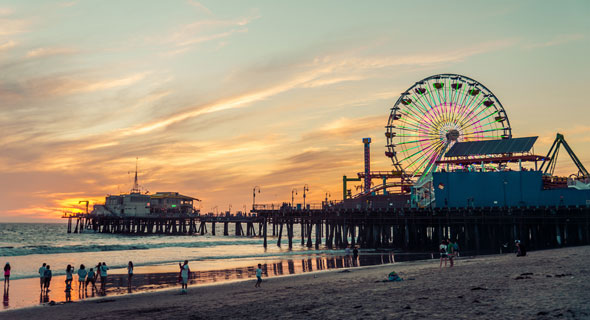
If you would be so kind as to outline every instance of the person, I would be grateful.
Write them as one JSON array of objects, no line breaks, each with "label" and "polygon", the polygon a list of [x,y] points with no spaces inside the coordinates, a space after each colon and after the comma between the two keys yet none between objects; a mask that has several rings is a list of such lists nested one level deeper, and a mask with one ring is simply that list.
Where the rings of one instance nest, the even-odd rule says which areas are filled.
[{"label": "person", "polygon": [[181,272],[182,293],[185,294],[187,293],[188,281],[190,273],[190,269],[188,265],[188,260],[184,260],[184,264],[179,263],[179,265]]},{"label": "person", "polygon": [[66,282],[66,287],[64,293],[65,291],[66,302],[71,302],[71,288],[72,290],[71,284],[71,280],[70,282]]},{"label": "person", "polygon": [[45,275],[45,287],[46,293],[50,291],[49,286],[50,288],[50,284],[52,277],[52,272],[49,265],[46,266]]},{"label": "person", "polygon": [[450,240],[449,238],[448,242],[446,250],[447,250],[447,255],[450,263],[450,267],[453,267],[454,263],[454,245],[453,240]]},{"label": "person", "polygon": [[456,241],[454,242],[453,251],[455,255],[455,257],[459,257],[459,248],[458,241]]},{"label": "person", "polygon": [[90,269],[87,275],[87,279],[85,285],[85,289],[89,283],[91,283],[93,292],[96,290],[96,284],[95,286],[96,276],[93,268],[90,268]]},{"label": "person", "polygon": [[393,271],[388,274],[388,281],[403,281],[403,279],[394,271]]},{"label": "person", "polygon": [[86,280],[86,277],[88,273],[86,269],[85,268],[84,264],[81,264],[77,273],[79,277],[79,291],[84,287],[85,289],[84,285]]},{"label": "person", "polygon": [[128,264],[128,268],[127,266],[128,272],[128,285],[129,289],[131,287],[131,283],[133,275],[133,269],[134,267],[132,261],[129,261]]},{"label": "person", "polygon": [[442,265],[444,259],[445,268],[447,265],[447,247],[446,240],[442,240],[441,244],[439,245],[440,261],[439,269],[442,268]]},{"label": "person", "polygon": [[353,260],[356,261],[358,257],[359,253],[358,248],[355,246],[353,250]]},{"label": "person", "polygon": [[256,269],[256,273],[257,281],[255,285],[255,287],[260,287],[262,280],[262,268],[261,264],[258,264],[258,268]]},{"label": "person", "polygon": [[350,247],[347,246],[345,249],[345,254],[347,257],[350,256],[351,252]]},{"label": "person", "polygon": [[43,291],[45,284],[45,277],[46,263],[44,263],[43,262],[42,267],[40,267],[38,271],[40,276],[40,287],[42,291]]},{"label": "person", "polygon": [[105,294],[106,290],[107,272],[109,269],[104,261],[100,267],[101,288],[102,293]]},{"label": "person", "polygon": [[66,279],[65,281],[67,286],[68,282],[71,286],[71,282],[73,281],[73,273],[74,269],[69,263],[66,269]]},{"label": "person", "polygon": [[9,288],[9,282],[11,270],[11,266],[10,266],[9,262],[6,262],[4,269],[4,285],[5,289],[8,285]]},{"label": "person", "polygon": [[96,270],[96,277],[95,275],[96,280],[99,280],[101,271],[100,273],[102,263],[100,262],[99,261],[96,267],[95,266]]},{"label": "person", "polygon": [[516,240],[517,255],[515,256],[519,257],[522,256],[526,256],[526,249],[522,243],[518,240]]}]

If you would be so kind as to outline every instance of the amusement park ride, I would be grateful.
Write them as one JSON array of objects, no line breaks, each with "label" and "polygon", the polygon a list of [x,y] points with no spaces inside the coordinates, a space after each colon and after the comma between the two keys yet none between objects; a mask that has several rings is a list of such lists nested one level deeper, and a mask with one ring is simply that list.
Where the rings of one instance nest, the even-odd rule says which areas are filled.
[{"label": "amusement park ride", "polygon": [[[364,148],[365,170],[357,174],[357,178],[343,177],[343,202],[353,203],[358,207],[379,197],[397,195],[406,199],[406,206],[423,207],[437,205],[435,188],[433,176],[438,173],[471,172],[471,178],[483,183],[490,175],[484,177],[483,173],[518,171],[528,171],[542,173],[543,189],[549,189],[576,184],[583,189],[588,186],[590,175],[560,133],[546,156],[534,155],[530,150],[538,137],[512,138],[512,130],[506,111],[497,97],[481,83],[468,77],[455,74],[441,74],[431,76],[417,82],[402,93],[391,109],[385,132],[387,142],[385,155],[393,161],[393,171],[370,171],[370,138],[363,138]],[[577,167],[578,173],[567,178],[553,177],[557,154],[562,144]],[[362,192],[353,195],[346,182],[363,180]],[[504,175],[496,175],[494,179],[503,181],[505,187],[509,182]],[[379,179],[383,183],[372,187],[372,179]],[[534,163],[534,168],[522,167],[525,162]],[[437,188],[444,188],[441,182]]]}]

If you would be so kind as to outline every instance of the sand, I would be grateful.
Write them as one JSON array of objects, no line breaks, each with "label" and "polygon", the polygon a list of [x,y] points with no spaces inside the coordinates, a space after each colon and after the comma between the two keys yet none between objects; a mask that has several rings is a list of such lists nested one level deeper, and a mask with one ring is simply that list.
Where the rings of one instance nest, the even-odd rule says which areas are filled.
[{"label": "sand", "polygon": [[[264,281],[260,289],[255,289],[253,280],[219,285],[190,287],[187,295],[180,295],[180,289],[88,300],[52,306],[48,305],[0,312],[0,318],[5,319],[217,319],[225,318],[256,319],[351,319],[360,318],[395,319],[399,318],[416,319],[550,319],[555,318],[590,319],[590,246],[530,252],[527,257],[516,257],[510,254],[458,259],[454,267],[440,269],[438,260],[408,262],[369,267],[335,270],[272,278]],[[407,280],[400,282],[381,282],[392,269]]]}]

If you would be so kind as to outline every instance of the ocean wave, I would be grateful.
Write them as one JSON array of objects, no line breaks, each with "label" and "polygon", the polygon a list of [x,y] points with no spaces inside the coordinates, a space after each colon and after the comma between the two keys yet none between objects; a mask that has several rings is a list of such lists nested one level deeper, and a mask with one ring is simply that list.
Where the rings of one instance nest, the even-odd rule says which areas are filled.
[{"label": "ocean wave", "polygon": [[208,247],[234,245],[249,245],[253,244],[257,245],[262,243],[262,239],[242,239],[234,241],[202,241],[180,242],[143,243],[137,244],[99,244],[77,245],[58,246],[38,245],[30,245],[18,247],[0,247],[0,256],[22,256],[38,254],[49,254],[70,253],[93,252],[119,251],[132,250],[145,250],[172,247],[201,248]]}]

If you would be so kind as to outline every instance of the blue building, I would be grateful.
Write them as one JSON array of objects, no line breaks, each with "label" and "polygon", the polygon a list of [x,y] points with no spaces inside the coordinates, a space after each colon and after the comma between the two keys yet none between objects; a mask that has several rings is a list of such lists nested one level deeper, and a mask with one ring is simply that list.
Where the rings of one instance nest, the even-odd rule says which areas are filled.
[{"label": "blue building", "polygon": [[435,196],[435,207],[467,207],[522,206],[590,206],[590,190],[580,190],[567,186],[560,188],[545,189],[546,184],[540,171],[511,171],[489,172],[467,172],[459,171],[455,172],[433,172],[433,185]]}]

